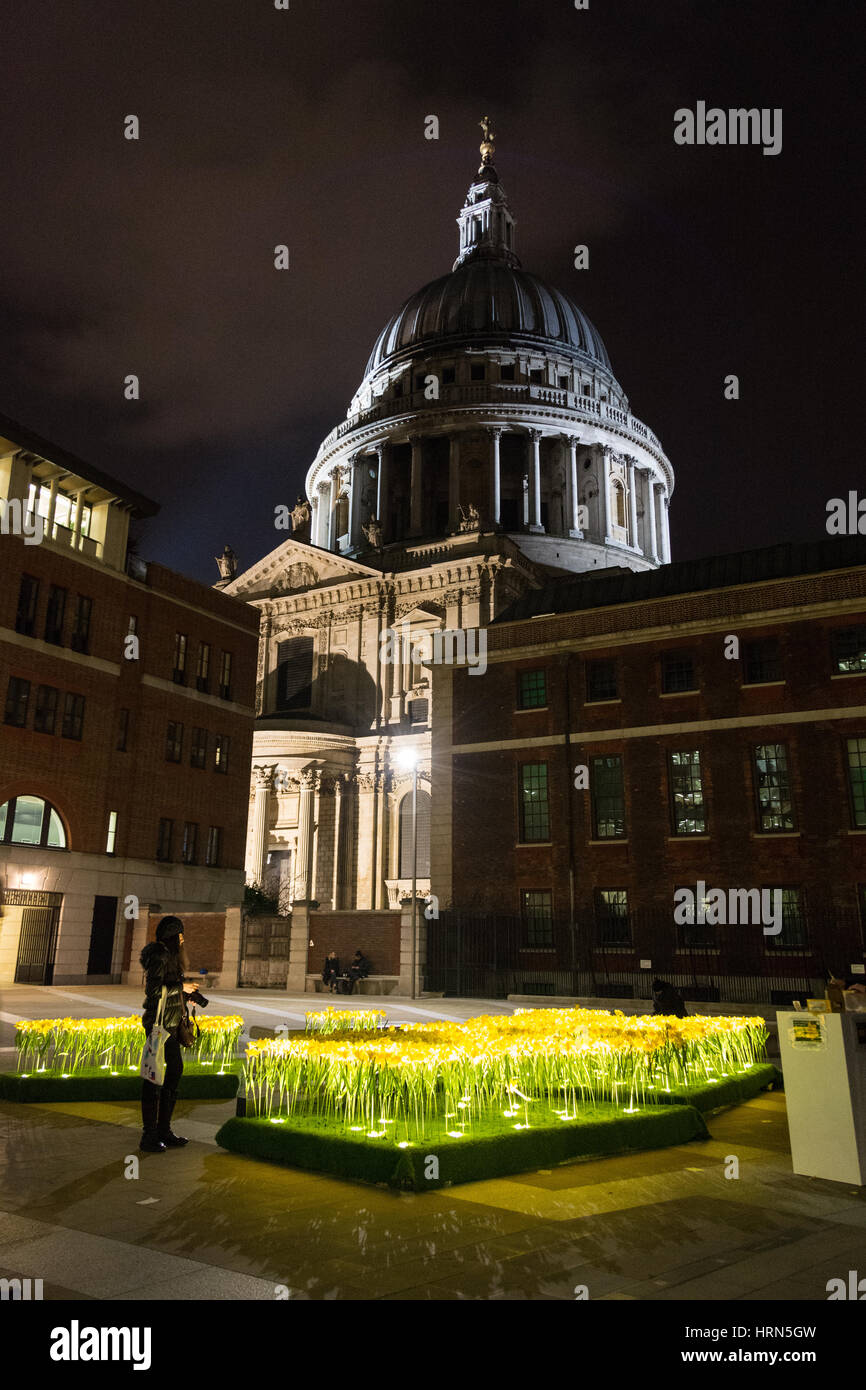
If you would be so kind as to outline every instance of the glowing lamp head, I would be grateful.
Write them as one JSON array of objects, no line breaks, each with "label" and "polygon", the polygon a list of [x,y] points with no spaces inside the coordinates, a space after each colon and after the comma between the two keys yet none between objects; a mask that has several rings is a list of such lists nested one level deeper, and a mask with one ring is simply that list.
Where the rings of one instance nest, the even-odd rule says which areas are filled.
[{"label": "glowing lamp head", "polygon": [[404,771],[413,771],[418,765],[419,761],[419,757],[417,749],[410,746],[399,749],[396,753],[394,759],[395,764]]}]

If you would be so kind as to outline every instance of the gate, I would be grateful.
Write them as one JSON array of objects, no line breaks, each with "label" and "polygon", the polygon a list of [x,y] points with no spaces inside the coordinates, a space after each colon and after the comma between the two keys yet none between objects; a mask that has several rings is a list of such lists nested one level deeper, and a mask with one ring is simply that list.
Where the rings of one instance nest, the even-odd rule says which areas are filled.
[{"label": "gate", "polygon": [[20,983],[52,985],[53,978],[59,919],[59,906],[25,907],[22,913],[18,952],[14,981]]},{"label": "gate", "polygon": [[286,989],[289,961],[289,945],[291,922],[291,916],[268,916],[257,914],[242,917],[242,940],[239,985],[247,987],[269,989]]}]

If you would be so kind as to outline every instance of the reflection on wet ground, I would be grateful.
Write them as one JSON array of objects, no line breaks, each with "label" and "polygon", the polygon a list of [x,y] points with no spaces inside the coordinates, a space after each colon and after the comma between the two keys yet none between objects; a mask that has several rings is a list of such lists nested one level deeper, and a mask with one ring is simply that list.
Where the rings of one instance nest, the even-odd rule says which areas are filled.
[{"label": "reflection on wet ground", "polygon": [[[140,1158],[138,1177],[126,1177],[138,1138],[136,1107],[129,1105],[0,1105],[0,1275],[42,1277],[49,1297],[271,1299],[278,1284],[300,1299],[569,1300],[583,1284],[592,1298],[667,1299],[826,1299],[826,1281],[862,1261],[866,1207],[863,1191],[792,1175],[783,1095],[773,1092],[710,1120],[712,1139],[671,1149],[568,1166],[423,1194],[398,1193],[278,1167],[219,1151],[212,1136],[234,1108],[230,1103],[186,1102],[177,1106],[176,1129],[188,1121],[192,1141],[184,1150]],[[724,1177],[731,1154],[739,1157],[739,1179]]]}]

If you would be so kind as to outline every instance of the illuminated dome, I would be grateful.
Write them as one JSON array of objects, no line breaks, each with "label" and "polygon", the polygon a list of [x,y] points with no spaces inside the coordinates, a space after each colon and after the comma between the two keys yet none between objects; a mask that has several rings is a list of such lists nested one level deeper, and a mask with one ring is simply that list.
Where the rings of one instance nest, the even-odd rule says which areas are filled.
[{"label": "illuminated dome", "polygon": [[462,349],[474,342],[479,346],[523,347],[537,351],[555,350],[557,354],[612,369],[602,338],[590,320],[569,296],[529,273],[491,255],[463,260],[453,271],[421,288],[394,314],[378,337],[365,370],[365,378],[421,351],[426,354]]}]

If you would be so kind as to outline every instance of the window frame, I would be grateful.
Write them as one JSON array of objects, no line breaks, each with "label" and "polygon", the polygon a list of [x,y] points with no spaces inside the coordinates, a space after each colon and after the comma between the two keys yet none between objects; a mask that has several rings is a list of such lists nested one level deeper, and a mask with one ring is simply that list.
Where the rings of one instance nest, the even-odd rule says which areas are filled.
[{"label": "window frame", "polygon": [[[708,811],[706,793],[704,783],[704,772],[700,749],[688,748],[668,749],[666,754],[672,834],[677,838],[688,838],[708,834]],[[697,757],[697,768],[700,779],[701,805],[703,829],[683,830],[679,828],[677,816],[676,787],[676,780],[674,772],[674,757],[692,755]],[[683,814],[683,821],[696,818]],[[695,764],[680,764],[691,768]],[[691,774],[689,780],[690,785],[692,781]]]},{"label": "window frame", "polygon": [[[526,761],[518,764],[518,773],[517,784],[519,817],[518,821],[519,843],[523,845],[545,844],[550,842],[550,790],[549,763],[545,761]],[[527,809],[533,805],[527,797],[527,774],[530,769],[544,769],[544,790],[543,813],[539,802],[539,819],[543,822],[545,834],[528,837]]]},{"label": "window frame", "polygon": [[[548,950],[555,947],[554,918],[554,902],[552,889],[528,888],[520,888],[520,917],[525,950]],[[531,904],[527,900],[532,897],[546,899],[549,911],[546,916],[539,917],[537,912],[530,911]],[[539,935],[544,939],[533,939]]]},{"label": "window frame", "polygon": [[[622,841],[628,839],[626,808],[624,765],[624,757],[622,753],[610,753],[593,756],[589,762],[590,782],[591,824],[593,840]],[[600,828],[599,803],[602,799],[609,801],[614,799],[608,792],[603,796],[596,791],[597,775],[595,770],[597,764],[615,763],[619,766],[619,801],[621,808],[621,832],[616,834],[603,834]]]},{"label": "window frame", "polygon": [[[30,702],[31,682],[26,678],[10,675],[7,684],[3,724],[8,727],[26,729]],[[10,711],[16,716],[10,718]]]},{"label": "window frame", "polygon": [[[793,794],[791,770],[787,742],[774,742],[769,744],[750,744],[751,767],[752,771],[757,831],[762,834],[789,834],[797,830],[797,818]],[[759,753],[761,749],[781,749],[784,761],[785,788],[790,809],[788,813],[790,820],[790,825],[780,826],[764,825],[764,813],[761,802],[762,782],[758,765]],[[779,783],[779,799],[781,804],[781,783]],[[780,819],[785,813],[780,809],[778,813]],[[769,811],[770,816],[777,813]],[[767,784],[772,789],[773,783]]]},{"label": "window frame", "polygon": [[[549,705],[548,692],[548,670],[546,666],[518,670],[517,677],[516,707],[518,711],[537,710],[547,709]],[[540,703],[532,702],[527,702],[524,682],[531,678],[540,678],[543,699]]]}]

